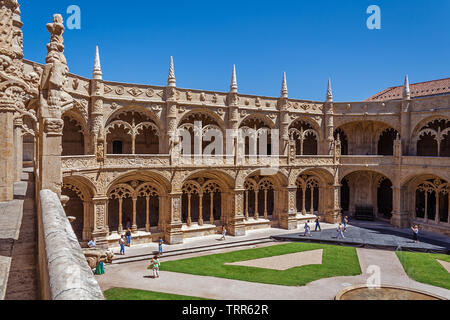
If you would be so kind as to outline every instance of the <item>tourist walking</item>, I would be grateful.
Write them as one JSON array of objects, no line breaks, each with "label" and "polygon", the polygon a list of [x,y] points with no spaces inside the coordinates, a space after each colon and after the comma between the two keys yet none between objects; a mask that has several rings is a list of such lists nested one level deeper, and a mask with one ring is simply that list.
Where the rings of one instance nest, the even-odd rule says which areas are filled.
[{"label": "tourist walking", "polygon": [[419,241],[419,229],[418,225],[416,225],[411,228],[413,232],[413,239],[415,243],[418,243]]},{"label": "tourist walking", "polygon": [[307,235],[311,237],[312,237],[311,231],[310,229],[309,222],[308,220],[305,224],[305,231],[304,236],[308,236]]},{"label": "tourist walking", "polygon": [[132,234],[131,229],[128,228],[126,232],[126,234],[127,246],[130,247],[131,245],[131,238]]},{"label": "tourist walking", "polygon": [[123,234],[119,240],[120,248],[121,248],[120,251],[120,255],[125,255],[125,237]]},{"label": "tourist walking", "polygon": [[320,217],[317,217],[315,221],[316,225],[315,227],[315,231],[316,233],[319,228],[319,232],[321,232]]},{"label": "tourist walking", "polygon": [[347,216],[345,216],[343,220],[343,228],[344,226],[343,232],[346,232],[347,230],[347,226],[349,221]]},{"label": "tourist walking", "polygon": [[159,256],[162,256],[163,252],[163,240],[160,236],[159,240],[159,244],[158,246],[159,248],[158,247]]},{"label": "tourist walking", "polygon": [[221,240],[225,241],[226,239],[226,237],[227,231],[225,226],[223,226],[222,231],[222,236]]},{"label": "tourist walking", "polygon": [[160,261],[158,257],[158,255],[155,255],[152,260],[153,272],[154,279],[159,278],[159,273]]},{"label": "tourist walking", "polygon": [[338,239],[340,238],[345,239],[345,237],[343,233],[344,229],[344,225],[341,223],[340,223],[337,230],[338,233],[337,238]]}]

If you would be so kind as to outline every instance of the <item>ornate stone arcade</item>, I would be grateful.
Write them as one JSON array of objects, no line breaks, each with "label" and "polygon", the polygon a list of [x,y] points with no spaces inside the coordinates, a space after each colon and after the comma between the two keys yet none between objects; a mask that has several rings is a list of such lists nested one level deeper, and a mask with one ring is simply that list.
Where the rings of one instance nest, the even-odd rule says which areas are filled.
[{"label": "ornate stone arcade", "polygon": [[[340,222],[342,211],[351,215],[357,205],[372,206],[379,217],[388,219],[396,226],[407,227],[412,223],[419,223],[429,229],[449,234],[447,183],[450,179],[450,95],[410,98],[409,82],[405,82],[403,98],[399,100],[340,103],[334,101],[330,80],[324,101],[289,99],[285,74],[280,97],[253,96],[239,93],[236,71],[233,67],[230,89],[227,93],[177,88],[174,60],[170,61],[168,82],[165,87],[103,81],[99,50],[96,50],[93,77],[89,79],[69,73],[64,48],[62,18],[57,14],[47,27],[51,35],[45,65],[23,59],[20,11],[17,1],[1,0],[0,18],[6,31],[0,35],[0,76],[3,80],[0,89],[0,125],[5,129],[1,134],[0,173],[0,201],[12,200],[12,185],[19,179],[23,164],[35,165],[38,189],[48,189],[68,197],[72,203],[66,207],[67,214],[77,218],[76,230],[81,242],[94,235],[102,245],[112,244],[128,225],[139,242],[150,242],[162,235],[168,243],[181,243],[185,237],[201,236],[217,232],[225,225],[232,235],[241,236],[251,229],[276,227],[294,229],[317,216],[330,223]],[[184,161],[183,136],[176,135],[181,127],[191,135],[191,140],[203,136],[200,151],[204,152],[212,141],[204,137],[208,128],[223,132],[223,149],[200,163]],[[259,143],[262,133],[278,130],[275,145],[270,138],[266,146]],[[226,135],[239,129],[249,133],[243,141]],[[252,150],[266,151],[267,156],[251,158]],[[195,128],[196,120],[202,123],[201,131]]]}]

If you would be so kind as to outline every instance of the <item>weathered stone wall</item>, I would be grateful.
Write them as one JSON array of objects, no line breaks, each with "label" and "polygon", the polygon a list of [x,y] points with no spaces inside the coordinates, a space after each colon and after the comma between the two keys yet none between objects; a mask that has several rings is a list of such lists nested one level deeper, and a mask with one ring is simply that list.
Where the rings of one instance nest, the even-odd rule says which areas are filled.
[{"label": "weathered stone wall", "polygon": [[[84,255],[60,201],[57,195],[49,190],[42,190],[40,193],[40,208],[39,223],[42,228],[40,235],[39,256],[43,258],[39,260],[39,267],[41,280],[41,299],[50,300],[104,300],[103,294],[88,265]],[[49,281],[42,281],[42,279],[46,279]]]}]

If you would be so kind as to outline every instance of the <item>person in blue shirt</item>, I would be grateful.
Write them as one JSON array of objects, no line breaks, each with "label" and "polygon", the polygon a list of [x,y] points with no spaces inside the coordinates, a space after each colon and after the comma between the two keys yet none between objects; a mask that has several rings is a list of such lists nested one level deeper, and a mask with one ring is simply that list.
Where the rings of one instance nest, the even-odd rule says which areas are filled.
[{"label": "person in blue shirt", "polygon": [[315,230],[316,233],[319,228],[320,233],[321,232],[320,217],[317,217],[315,221],[316,225]]},{"label": "person in blue shirt", "polygon": [[163,253],[163,243],[164,243],[162,238],[160,236],[159,241],[159,255],[161,256]]},{"label": "person in blue shirt", "polygon": [[92,237],[88,244],[88,247],[92,249],[96,247],[96,241],[94,237]]}]

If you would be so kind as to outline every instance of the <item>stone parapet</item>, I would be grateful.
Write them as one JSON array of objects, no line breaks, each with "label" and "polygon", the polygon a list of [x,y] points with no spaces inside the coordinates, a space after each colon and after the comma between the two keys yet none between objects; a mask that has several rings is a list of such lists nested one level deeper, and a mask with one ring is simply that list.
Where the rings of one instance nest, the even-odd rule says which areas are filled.
[{"label": "stone parapet", "polygon": [[40,193],[40,223],[43,228],[40,234],[42,246],[39,247],[40,251],[40,255],[44,255],[45,259],[40,259],[40,264],[39,269],[42,277],[47,278],[48,282],[40,284],[47,287],[42,289],[42,299],[49,300],[104,300],[103,294],[86,260],[77,238],[67,217],[58,196],[50,190],[42,190]]}]

